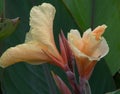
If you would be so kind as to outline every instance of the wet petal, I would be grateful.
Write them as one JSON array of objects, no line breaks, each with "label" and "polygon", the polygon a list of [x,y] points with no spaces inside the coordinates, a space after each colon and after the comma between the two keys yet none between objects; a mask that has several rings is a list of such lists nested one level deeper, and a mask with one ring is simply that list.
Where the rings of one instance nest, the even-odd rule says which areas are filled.
[{"label": "wet petal", "polygon": [[42,50],[43,47],[45,51],[45,48],[47,52],[47,47],[46,47],[42,45],[40,45],[40,43],[33,41],[32,42],[24,43],[26,44],[17,45],[16,47],[12,47],[5,51],[1,57],[0,60],[0,66],[4,68],[5,67],[9,66],[15,63],[23,61],[33,64],[41,64],[46,62],[44,61],[49,61],[51,60],[47,57],[49,56],[46,56]]}]

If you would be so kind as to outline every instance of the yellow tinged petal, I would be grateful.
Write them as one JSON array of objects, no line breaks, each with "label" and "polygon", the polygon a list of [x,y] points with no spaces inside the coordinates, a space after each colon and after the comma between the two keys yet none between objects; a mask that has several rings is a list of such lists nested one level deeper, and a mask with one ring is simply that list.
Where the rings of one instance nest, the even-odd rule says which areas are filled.
[{"label": "yellow tinged petal", "polygon": [[30,26],[31,26],[30,30],[26,36],[26,42],[32,40],[30,39],[35,40],[36,40],[40,42],[42,44],[48,46],[48,49],[49,53],[53,54],[55,57],[60,58],[60,56],[56,48],[53,35],[53,22],[56,10],[55,9],[51,4],[47,3],[43,3],[43,4],[38,6],[34,6],[31,10],[30,15]]},{"label": "yellow tinged petal", "polygon": [[32,64],[38,64],[45,63],[45,61],[50,61],[48,57],[46,56],[42,50],[42,47],[45,49],[45,48],[48,49],[46,48],[48,47],[43,47],[43,45],[40,45],[40,43],[33,41],[32,42],[24,43],[26,44],[17,45],[16,47],[12,47],[8,49],[8,50],[4,52],[0,59],[0,66],[4,68],[18,62],[24,61]]},{"label": "yellow tinged petal", "polygon": [[30,33],[31,35],[33,40],[35,40],[39,41],[44,44],[49,45],[51,45],[51,43],[54,44],[53,31],[53,22],[56,10],[55,9],[52,5],[47,3],[43,3],[43,4],[38,6],[34,6],[31,10],[30,15],[30,26],[31,26],[29,34]]}]

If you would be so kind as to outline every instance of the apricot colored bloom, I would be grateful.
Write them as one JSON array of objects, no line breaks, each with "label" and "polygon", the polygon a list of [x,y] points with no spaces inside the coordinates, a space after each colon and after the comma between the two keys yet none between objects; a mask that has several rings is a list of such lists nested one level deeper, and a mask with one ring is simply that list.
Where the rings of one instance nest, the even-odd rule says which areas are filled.
[{"label": "apricot colored bloom", "polygon": [[102,35],[104,32],[107,26],[106,25],[103,25],[99,26],[92,31],[90,30],[92,29],[89,29],[83,33],[83,37],[82,38],[78,30],[71,30],[69,34],[68,32],[68,40],[71,48],[75,56],[78,69],[80,77],[84,78],[89,79],[93,69],[94,69],[94,67],[97,61],[98,61],[108,53],[109,49],[108,45],[106,41]]},{"label": "apricot colored bloom", "polygon": [[9,66],[18,62],[24,61],[29,63],[32,64],[41,64],[47,62],[53,62],[53,59],[49,56],[51,55],[58,59],[58,60],[63,63],[59,63],[57,64],[63,66],[64,62],[62,58],[56,48],[53,35],[53,22],[56,10],[55,9],[53,6],[47,3],[43,3],[43,4],[38,6],[34,6],[31,10],[30,15],[30,30],[26,35],[25,43],[15,46],[17,47],[12,47],[8,49],[8,50],[4,52],[0,59],[0,66],[4,68],[5,67]]}]

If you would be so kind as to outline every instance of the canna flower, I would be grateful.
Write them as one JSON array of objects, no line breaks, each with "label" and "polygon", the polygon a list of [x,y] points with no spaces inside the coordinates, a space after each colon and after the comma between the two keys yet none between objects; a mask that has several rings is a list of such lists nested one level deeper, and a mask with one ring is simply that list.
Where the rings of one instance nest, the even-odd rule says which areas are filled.
[{"label": "canna flower", "polygon": [[61,56],[56,48],[53,35],[53,22],[56,10],[55,9],[52,5],[47,3],[43,3],[43,4],[38,6],[34,6],[31,10],[30,15],[30,30],[26,35],[25,43],[18,45],[14,47],[12,47],[6,50],[3,54],[0,59],[0,66],[4,68],[9,66],[18,62],[24,61],[28,63],[36,65],[37,64],[41,64],[47,62],[54,62],[54,60],[57,60],[56,65],[63,67],[65,63]]},{"label": "canna flower", "polygon": [[83,37],[82,38],[78,30],[71,30],[69,34],[68,32],[68,40],[71,48],[75,57],[77,66],[78,67],[78,71],[81,78],[89,80],[87,79],[89,79],[93,69],[94,69],[94,67],[97,61],[98,61],[108,53],[109,49],[108,45],[104,37],[102,37],[102,35],[104,32],[107,26],[106,25],[103,25],[99,26],[92,31],[90,30],[92,29],[89,29],[83,33]]}]

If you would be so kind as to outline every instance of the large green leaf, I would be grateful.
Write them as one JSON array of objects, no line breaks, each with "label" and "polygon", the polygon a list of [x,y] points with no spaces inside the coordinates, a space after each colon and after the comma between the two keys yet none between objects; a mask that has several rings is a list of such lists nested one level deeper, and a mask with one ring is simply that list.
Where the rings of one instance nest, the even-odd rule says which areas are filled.
[{"label": "large green leaf", "polygon": [[104,24],[105,24],[109,27],[108,28],[104,35],[107,40],[108,43],[110,47],[110,51],[108,55],[106,56],[106,60],[109,67],[113,75],[114,75],[117,70],[120,69],[120,60],[119,55],[120,57],[120,41],[119,43],[120,37],[119,38],[120,31],[119,33],[120,27],[120,5],[119,7],[120,1],[118,0],[62,0],[67,7],[70,12],[79,26],[81,26],[82,31],[83,31],[89,27],[93,28],[92,29],[99,25]]},{"label": "large green leaf", "polygon": [[71,14],[74,18],[77,24],[80,28],[82,31],[83,31],[91,27],[91,13],[92,15],[91,11],[92,13],[91,2],[93,0],[73,0],[75,1],[71,0],[62,0],[67,7],[67,8],[70,12]]},{"label": "large green leaf", "polygon": [[89,82],[90,82],[91,90],[92,90],[92,94],[105,94],[103,93],[109,92],[115,90],[115,86],[110,70],[109,72],[109,68],[108,68],[106,63],[104,59],[102,59],[102,60],[98,62],[95,68],[93,73]]},{"label": "large green leaf", "polygon": [[[49,72],[50,72],[49,66],[46,65],[34,66],[24,63],[19,63],[15,65],[13,65],[5,69],[2,69],[1,74],[1,82],[2,86],[3,94],[59,94],[58,90],[55,86],[55,84],[53,81],[53,79],[49,78],[50,76]],[[16,32],[11,36],[4,41],[2,45],[2,51],[6,50],[9,47],[14,46],[20,43],[24,43],[25,33],[29,31],[29,24],[28,26],[29,20],[29,13],[32,6],[35,5],[41,4],[43,1],[38,0],[32,1],[34,0],[22,0],[18,1],[14,0],[8,0],[10,1],[6,1],[6,14],[7,18],[13,18],[17,16],[18,16],[21,18],[21,22]],[[68,13],[62,4],[61,1],[55,0],[46,0],[46,2],[49,2],[55,6],[57,11],[55,18],[54,25],[54,31],[55,39],[58,45],[58,34],[61,30],[62,28],[66,35],[66,33],[70,28],[74,28],[78,27],[76,26],[74,21]],[[58,69],[59,74],[61,74]],[[62,76],[64,76],[63,74]]]}]

